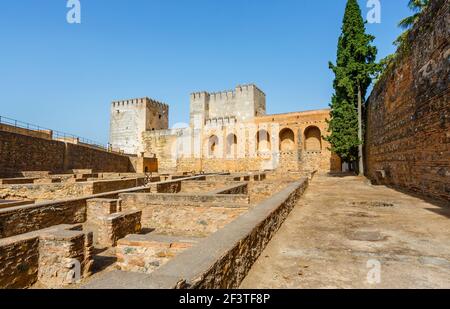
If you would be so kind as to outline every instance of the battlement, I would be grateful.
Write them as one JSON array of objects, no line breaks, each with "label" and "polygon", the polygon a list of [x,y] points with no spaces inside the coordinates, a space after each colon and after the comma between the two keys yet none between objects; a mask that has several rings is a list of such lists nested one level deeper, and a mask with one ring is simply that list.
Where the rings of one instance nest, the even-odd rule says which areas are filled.
[{"label": "battlement", "polygon": [[244,95],[251,92],[253,90],[255,90],[261,94],[261,95],[266,96],[264,92],[258,88],[255,84],[248,84],[244,85],[239,85],[234,89],[236,90],[228,90],[217,92],[212,92],[210,93],[205,91],[199,92],[195,92],[191,94],[191,98],[192,100],[196,100],[204,98],[209,98],[214,100],[221,99],[232,99],[236,97],[238,95]]},{"label": "battlement", "polygon": [[112,107],[130,106],[137,106],[146,104],[159,109],[163,110],[167,110],[169,109],[169,105],[149,98],[147,97],[143,97],[145,98],[139,98],[123,100],[113,101],[112,103]]}]

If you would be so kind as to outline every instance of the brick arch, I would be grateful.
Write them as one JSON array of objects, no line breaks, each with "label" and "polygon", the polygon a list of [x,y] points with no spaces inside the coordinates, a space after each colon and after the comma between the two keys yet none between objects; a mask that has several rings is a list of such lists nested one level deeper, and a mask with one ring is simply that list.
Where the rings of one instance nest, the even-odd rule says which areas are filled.
[{"label": "brick arch", "polygon": [[281,152],[285,152],[294,151],[296,143],[295,142],[295,135],[294,131],[290,128],[285,128],[280,131],[279,135],[279,139],[280,145],[279,147]]},{"label": "brick arch", "polygon": [[316,126],[310,126],[305,129],[304,134],[304,143],[305,151],[309,151],[314,152],[322,151],[322,137],[321,130]]}]

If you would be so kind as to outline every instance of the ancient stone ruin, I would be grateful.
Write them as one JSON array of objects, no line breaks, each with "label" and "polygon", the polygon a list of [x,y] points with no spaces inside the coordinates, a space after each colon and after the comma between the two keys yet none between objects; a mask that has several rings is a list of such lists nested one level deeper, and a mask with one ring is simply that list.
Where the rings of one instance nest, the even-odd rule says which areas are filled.
[{"label": "ancient stone ruin", "polygon": [[[110,148],[106,149],[72,139],[55,138],[51,131],[24,128],[0,123],[0,288],[238,288],[296,205],[307,206],[330,192],[321,187],[314,198],[302,199],[316,177],[328,177],[329,184],[336,185],[343,164],[330,150],[325,138],[330,110],[302,111],[276,115],[266,115],[266,94],[254,84],[237,86],[234,90],[215,93],[195,92],[190,95],[190,123],[182,128],[169,129],[169,105],[146,98],[113,101],[111,105]],[[365,219],[386,218],[405,205],[381,200],[375,185],[385,185],[447,204],[450,199],[449,67],[449,1],[436,0],[410,34],[410,51],[399,59],[396,65],[374,88],[366,109],[366,173],[370,186],[365,193],[349,199],[347,207],[336,214],[336,219],[351,216],[355,226]],[[383,242],[402,233],[387,235],[371,229],[351,231],[351,223],[344,232],[350,236],[343,243],[364,252],[366,244],[359,241]],[[439,260],[428,255],[420,261],[444,265],[448,254]],[[326,225],[320,231],[331,235],[334,227]],[[313,221],[328,213],[324,211],[308,220]],[[415,252],[408,252],[401,256],[406,259]],[[437,219],[442,227],[447,223]]]}]

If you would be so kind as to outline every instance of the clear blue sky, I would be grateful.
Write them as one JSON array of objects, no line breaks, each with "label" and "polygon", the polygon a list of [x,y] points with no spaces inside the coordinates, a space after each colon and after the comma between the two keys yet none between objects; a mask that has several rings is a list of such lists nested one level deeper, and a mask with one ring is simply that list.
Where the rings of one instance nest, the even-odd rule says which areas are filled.
[{"label": "clear blue sky", "polygon": [[[301,0],[82,0],[82,25],[75,25],[66,23],[66,0],[21,0],[17,1],[0,1],[0,36],[1,42],[0,73],[0,115],[6,116],[79,135],[106,143],[108,139],[110,101],[117,99],[148,96],[170,104],[170,123],[187,122],[189,115],[189,94],[194,91],[215,91],[233,89],[237,84],[256,83],[267,95],[268,114],[323,108],[328,106],[332,93],[332,74],[328,68],[328,60],[334,60],[346,0],[305,1]],[[393,52],[392,42],[401,31],[396,25],[400,19],[408,15],[407,0],[382,0],[382,23],[367,25],[368,31],[377,37],[375,43],[379,49],[379,58]],[[364,18],[367,12],[366,0],[360,0]]]}]

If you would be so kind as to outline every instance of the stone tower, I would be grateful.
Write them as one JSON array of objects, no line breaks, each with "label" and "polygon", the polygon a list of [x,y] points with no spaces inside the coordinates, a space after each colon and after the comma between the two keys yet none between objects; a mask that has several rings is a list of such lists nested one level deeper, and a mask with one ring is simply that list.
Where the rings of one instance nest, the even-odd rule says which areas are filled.
[{"label": "stone tower", "polygon": [[266,115],[266,95],[255,85],[251,84],[249,85],[237,86],[234,91],[225,91],[216,93],[200,92],[191,94],[190,103],[190,120],[191,126],[204,125],[207,121],[222,120],[228,120],[232,119],[238,122],[247,121],[259,116]]},{"label": "stone tower", "polygon": [[168,129],[169,106],[146,97],[144,98],[116,101],[112,102],[111,107],[110,130],[110,143],[113,149],[123,151],[127,154],[138,154],[143,151],[142,133],[146,131],[151,131]]}]

